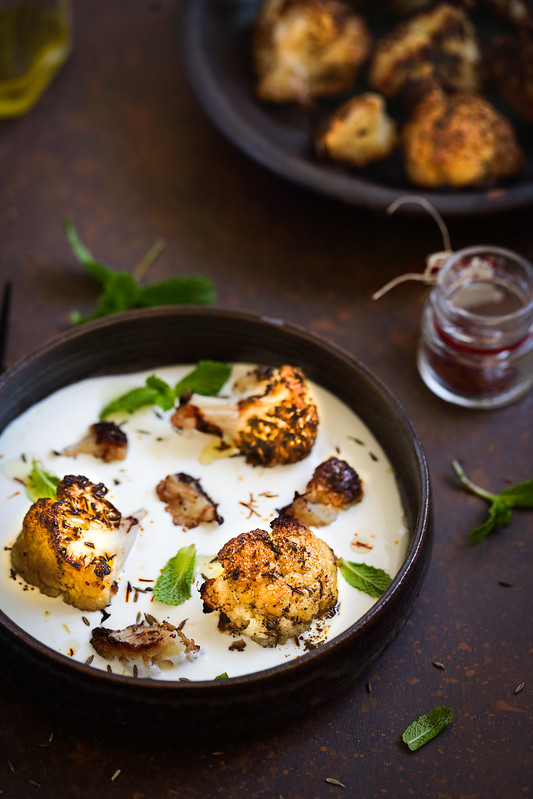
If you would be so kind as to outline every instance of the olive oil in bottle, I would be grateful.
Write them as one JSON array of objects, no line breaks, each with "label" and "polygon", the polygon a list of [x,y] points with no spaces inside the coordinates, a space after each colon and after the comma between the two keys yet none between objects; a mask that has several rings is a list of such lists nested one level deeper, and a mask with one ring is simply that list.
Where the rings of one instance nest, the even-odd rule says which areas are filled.
[{"label": "olive oil in bottle", "polygon": [[71,37],[72,29],[70,0],[0,0],[0,117],[11,117],[23,115],[33,106],[69,55],[71,48]]}]

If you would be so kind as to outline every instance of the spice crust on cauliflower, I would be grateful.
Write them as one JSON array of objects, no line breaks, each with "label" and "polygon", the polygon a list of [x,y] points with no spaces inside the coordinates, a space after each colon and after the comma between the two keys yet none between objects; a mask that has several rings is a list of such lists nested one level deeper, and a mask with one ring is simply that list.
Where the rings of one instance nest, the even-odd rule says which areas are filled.
[{"label": "spice crust on cauliflower", "polygon": [[107,606],[116,587],[115,580],[121,569],[128,550],[128,533],[139,521],[133,517],[122,518],[121,514],[105,497],[108,489],[102,484],[93,484],[86,477],[66,475],[58,486],[56,499],[40,498],[30,508],[23,521],[22,529],[12,548],[11,559],[13,569],[27,582],[38,587],[42,593],[54,597],[62,595],[63,601],[83,610],[99,610]]},{"label": "spice crust on cauliflower", "polygon": [[193,429],[228,437],[251,465],[273,466],[298,462],[309,454],[315,442],[319,421],[317,408],[310,394],[303,372],[296,367],[285,365],[278,369],[260,367],[234,384],[234,397],[230,399],[193,397],[185,398],[172,416],[171,423],[178,430]]},{"label": "spice crust on cauliflower", "polygon": [[304,524],[315,526],[324,526],[331,523],[337,516],[338,512],[344,510],[361,501],[363,494],[362,482],[356,471],[345,461],[335,457],[331,457],[317,466],[302,495],[296,492],[292,503],[283,509],[283,512],[297,519]]},{"label": "spice crust on cauliflower", "polygon": [[324,541],[313,534],[308,527],[283,514],[271,522],[271,533],[258,529],[243,533],[227,542],[217,555],[223,570],[222,574],[205,582],[200,590],[205,612],[219,611],[219,629],[240,635],[245,635],[264,647],[282,644],[306,631],[314,620],[335,612],[338,597],[336,560],[333,551]]}]

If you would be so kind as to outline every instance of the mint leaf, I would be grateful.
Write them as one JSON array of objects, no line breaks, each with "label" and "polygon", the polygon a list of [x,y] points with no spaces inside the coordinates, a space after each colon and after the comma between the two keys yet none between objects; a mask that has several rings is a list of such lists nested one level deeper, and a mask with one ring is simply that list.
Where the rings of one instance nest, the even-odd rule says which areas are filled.
[{"label": "mint leaf", "polygon": [[524,508],[533,508],[533,479],[508,487],[496,495],[480,487],[468,478],[457,460],[452,460],[452,466],[461,483],[471,492],[489,502],[488,519],[469,533],[468,538],[475,543],[483,541],[495,528],[508,526],[512,517],[512,511],[513,507]]},{"label": "mint leaf", "polygon": [[191,586],[195,571],[196,555],[196,548],[194,544],[180,549],[175,556],[168,561],[156,582],[153,591],[153,595],[156,600],[168,605],[177,605],[181,604],[191,597]]},{"label": "mint leaf", "polygon": [[227,672],[223,672],[215,677],[214,679],[216,680],[221,679],[229,679]]},{"label": "mint leaf", "polygon": [[71,313],[71,322],[76,325],[105,316],[135,308],[161,305],[190,304],[212,305],[215,301],[216,297],[213,285],[207,278],[197,275],[177,277],[144,286],[140,286],[140,280],[158,256],[164,246],[158,241],[150,250],[133,274],[127,271],[118,271],[96,260],[81,241],[71,219],[65,219],[64,226],[67,239],[75,255],[104,290],[98,300],[96,309],[92,314],[84,315],[76,311]]},{"label": "mint leaf", "polygon": [[175,395],[173,390],[170,385],[160,378],[154,375],[153,375],[146,379],[146,386],[156,392],[156,394],[154,402],[165,411],[170,410],[175,405]]},{"label": "mint leaf", "polygon": [[407,745],[411,751],[415,751],[432,739],[454,720],[453,712],[451,708],[447,706],[437,706],[425,714],[420,716],[408,726],[402,735],[402,739]]},{"label": "mint leaf", "polygon": [[33,502],[40,498],[50,498],[55,500],[57,489],[61,479],[45,471],[34,458],[32,468],[25,484],[26,493],[29,499]]},{"label": "mint leaf", "polygon": [[392,582],[392,578],[383,570],[364,563],[356,563],[345,560],[341,558],[339,562],[341,573],[346,581],[353,587],[364,592],[373,597],[380,597]]},{"label": "mint leaf", "polygon": [[201,360],[193,371],[188,374],[176,385],[175,390],[176,397],[180,397],[188,391],[202,395],[209,396],[213,396],[217,395],[231,374],[231,366],[226,363],[209,360]]},{"label": "mint leaf", "polygon": [[192,276],[181,276],[159,282],[140,288],[138,299],[138,306],[151,306],[181,304],[213,305],[216,299],[215,291],[212,282],[203,276]]}]

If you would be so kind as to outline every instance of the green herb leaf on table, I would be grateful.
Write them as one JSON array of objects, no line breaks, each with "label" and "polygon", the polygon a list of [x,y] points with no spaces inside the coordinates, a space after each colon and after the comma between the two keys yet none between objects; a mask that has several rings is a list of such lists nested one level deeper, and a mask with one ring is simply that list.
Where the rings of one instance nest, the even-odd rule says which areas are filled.
[{"label": "green herb leaf on table", "polygon": [[355,563],[339,558],[339,564],[341,573],[346,581],[353,587],[373,597],[380,597],[392,582],[392,578],[383,570],[364,563]]},{"label": "green herb leaf on table", "polygon": [[145,285],[140,285],[140,278],[149,268],[161,250],[161,246],[154,246],[143,260],[141,267],[133,274],[127,271],[118,271],[96,260],[81,241],[72,220],[66,219],[64,225],[67,239],[75,255],[93,277],[102,286],[103,291],[98,300],[96,310],[87,316],[74,311],[71,315],[71,321],[75,324],[79,324],[119,312],[134,308],[181,304],[213,305],[216,299],[216,293],[210,280],[200,275],[180,276]]},{"label": "green herb leaf on table", "polygon": [[49,498],[55,500],[58,486],[60,482],[60,478],[48,472],[42,468],[38,462],[34,459],[32,463],[32,468],[26,480],[25,485],[26,493],[29,499],[33,502],[40,498]]},{"label": "green herb leaf on table", "polygon": [[230,376],[231,372],[231,366],[226,363],[209,360],[200,360],[195,369],[183,378],[175,387],[175,393],[178,398],[188,391],[206,396],[213,396],[217,395]]},{"label": "green herb leaf on table", "polygon": [[508,526],[511,520],[513,508],[533,508],[533,479],[509,487],[496,494],[490,492],[482,488],[469,479],[458,461],[453,459],[452,466],[462,485],[471,492],[487,501],[489,505],[487,520],[470,532],[468,536],[472,542],[478,543],[484,540],[495,528]]},{"label": "green herb leaf on table", "polygon": [[180,605],[191,597],[191,587],[195,572],[196,564],[196,548],[194,544],[182,548],[165,565],[154,586],[153,597],[157,600],[168,605]]},{"label": "green herb leaf on table", "polygon": [[432,739],[444,729],[448,725],[452,722],[454,717],[452,709],[448,706],[436,706],[426,714],[423,714],[411,723],[402,734],[402,739],[407,745],[411,751],[415,751]]}]

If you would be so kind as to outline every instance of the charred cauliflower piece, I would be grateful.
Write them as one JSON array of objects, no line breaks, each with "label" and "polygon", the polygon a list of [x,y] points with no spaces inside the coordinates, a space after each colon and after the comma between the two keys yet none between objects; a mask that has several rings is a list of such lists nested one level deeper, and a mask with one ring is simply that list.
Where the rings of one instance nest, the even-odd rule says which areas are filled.
[{"label": "charred cauliflower piece", "polygon": [[334,457],[330,457],[316,468],[303,494],[296,492],[292,503],[283,509],[283,513],[287,514],[305,524],[313,526],[325,526],[334,520],[339,512],[361,501],[363,494],[362,483],[358,474],[347,462]]},{"label": "charred cauliflower piece", "polygon": [[167,622],[146,624],[143,620],[138,624],[131,625],[121,630],[114,630],[103,627],[94,628],[92,632],[91,643],[96,652],[106,660],[118,660],[135,665],[140,676],[157,676],[165,662],[169,662],[175,665],[185,658],[191,659],[201,648],[180,629]]},{"label": "charred cauliflower piece", "polygon": [[468,17],[462,9],[442,3],[435,8],[398,25],[393,31],[378,42],[369,69],[369,82],[372,88],[389,98],[415,91],[417,97],[436,85],[448,91],[478,91],[481,83],[481,53],[475,29]]},{"label": "charred cauliflower piece", "polygon": [[246,461],[253,465],[273,466],[293,463],[301,460],[309,454],[315,442],[319,420],[316,406],[310,395],[306,380],[301,370],[284,364],[280,369],[260,367],[252,373],[234,384],[232,399],[195,397],[193,402],[186,397],[171,418],[172,425],[178,430],[193,429],[228,437],[245,457]]},{"label": "charred cauliflower piece", "polygon": [[367,57],[370,46],[370,39],[364,19],[353,11],[344,0],[266,0],[259,11],[254,30],[253,53],[257,78],[257,94],[261,100],[280,103],[291,102],[308,103],[315,98],[334,95],[349,89],[354,83],[362,63]]},{"label": "charred cauliflower piece", "polygon": [[222,574],[205,582],[200,590],[205,612],[219,611],[219,629],[248,637],[265,647],[282,644],[304,632],[314,620],[334,612],[337,601],[337,580],[335,556],[328,545],[295,519],[282,515],[271,522],[272,533],[257,529],[240,535],[228,541],[217,555],[223,570]]},{"label": "charred cauliflower piece", "polygon": [[75,456],[82,453],[91,454],[105,462],[109,462],[125,459],[128,445],[127,437],[123,430],[114,423],[106,421],[101,421],[91,425],[88,434],[78,443],[65,448],[59,454],[69,456]]},{"label": "charred cauliflower piece", "polygon": [[403,140],[406,171],[412,182],[420,186],[433,187],[447,186],[460,187],[484,184],[515,175],[520,171],[523,161],[523,153],[517,142],[511,124],[484,99],[477,95],[463,93],[447,97],[442,92],[432,92],[417,105],[412,117],[403,129]]},{"label": "charred cauliflower piece", "polygon": [[132,517],[122,518],[121,514],[105,497],[107,490],[103,484],[94,484],[82,476],[66,475],[58,486],[56,499],[42,498],[34,503],[24,518],[21,532],[12,547],[11,558],[13,568],[25,581],[38,587],[41,592],[52,597],[62,595],[63,601],[83,610],[99,610],[108,605],[115,587],[115,579],[119,574],[132,541],[128,539],[128,533],[138,520]]},{"label": "charred cauliflower piece", "polygon": [[533,30],[523,28],[514,33],[504,34],[496,38],[491,61],[491,70],[497,86],[501,94],[515,114],[528,123],[533,123]]},{"label": "charred cauliflower piece", "polygon": [[185,473],[178,473],[173,475],[169,475],[157,485],[156,492],[159,499],[167,504],[166,509],[171,515],[174,524],[190,529],[194,528],[203,522],[216,522],[222,525],[223,519],[217,512],[217,504],[206,494],[198,480]]},{"label": "charred cauliflower piece", "polygon": [[369,92],[352,98],[335,111],[317,137],[317,151],[332,159],[348,163],[361,168],[372,162],[386,158],[391,154],[397,143],[396,123],[387,115],[383,96]]}]

